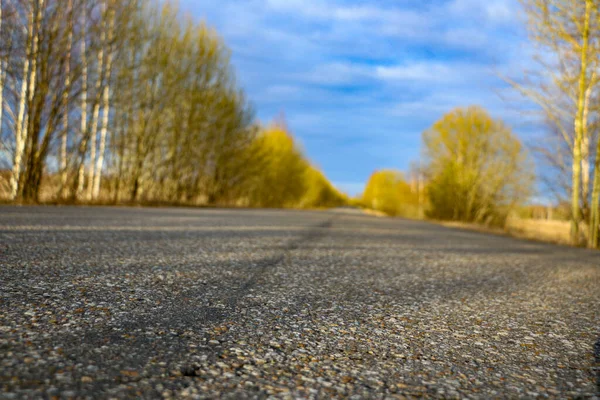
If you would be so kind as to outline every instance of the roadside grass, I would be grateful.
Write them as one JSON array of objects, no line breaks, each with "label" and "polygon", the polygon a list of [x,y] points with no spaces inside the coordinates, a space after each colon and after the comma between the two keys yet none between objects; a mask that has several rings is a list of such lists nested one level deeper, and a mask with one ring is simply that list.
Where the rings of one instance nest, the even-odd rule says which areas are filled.
[{"label": "roadside grass", "polygon": [[[468,223],[455,221],[446,221],[432,220],[420,218],[410,218],[410,219],[427,221],[451,228],[465,229],[485,233],[489,233],[502,235],[506,235],[518,238],[564,245],[571,245],[570,236],[570,222],[568,221],[512,217],[507,220],[504,228],[472,223]],[[364,214],[380,217],[390,217],[384,213],[368,209],[363,209]],[[587,227],[584,223],[581,228],[587,239]]]},{"label": "roadside grass", "polygon": [[[570,244],[570,221],[545,220],[510,218],[507,222],[505,230],[510,234],[517,237],[561,244]],[[587,232],[587,227],[582,226],[584,232]]]},{"label": "roadside grass", "polygon": [[[486,233],[490,233],[507,235],[518,238],[564,245],[571,245],[570,236],[570,222],[566,221],[513,218],[508,219],[504,228],[492,227],[476,224],[458,222],[432,221],[444,226],[471,230]],[[587,227],[582,225],[582,230],[587,233]]]}]

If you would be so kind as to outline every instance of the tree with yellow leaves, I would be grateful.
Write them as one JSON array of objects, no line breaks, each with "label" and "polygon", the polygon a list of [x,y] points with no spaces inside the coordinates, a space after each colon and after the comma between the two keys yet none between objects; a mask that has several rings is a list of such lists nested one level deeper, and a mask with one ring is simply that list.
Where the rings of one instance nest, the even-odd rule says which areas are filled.
[{"label": "tree with yellow leaves", "polygon": [[514,206],[527,198],[531,191],[533,175],[526,152],[519,140],[502,121],[493,119],[486,111],[478,107],[456,109],[447,114],[423,134],[426,160],[425,173],[428,181],[427,192],[429,203],[428,215],[435,219],[464,221],[491,224],[501,224]]},{"label": "tree with yellow leaves", "polygon": [[380,211],[392,216],[413,217],[418,217],[418,208],[419,204],[418,193],[412,190],[410,185],[406,181],[403,175],[400,171],[392,170],[382,170],[373,172],[367,183],[362,199],[363,205],[374,210]]},{"label": "tree with yellow leaves", "polygon": [[255,177],[255,183],[252,188],[251,201],[253,205],[264,207],[287,207],[296,205],[306,190],[305,174],[308,167],[308,163],[299,149],[292,135],[282,126],[274,124],[263,131],[255,141],[256,153],[263,164],[261,170]]}]

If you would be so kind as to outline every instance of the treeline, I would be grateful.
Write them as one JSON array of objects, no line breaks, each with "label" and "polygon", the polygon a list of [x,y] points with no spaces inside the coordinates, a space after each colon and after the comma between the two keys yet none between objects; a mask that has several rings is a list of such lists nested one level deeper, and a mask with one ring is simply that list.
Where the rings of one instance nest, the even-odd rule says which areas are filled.
[{"label": "treeline", "polygon": [[291,136],[281,125],[263,129],[255,120],[252,108],[236,81],[229,59],[229,50],[216,32],[205,24],[186,19],[168,2],[136,0],[0,0],[0,141],[0,161],[8,172],[2,182],[3,190],[11,200],[37,202],[42,197],[62,201],[99,202],[155,202],[282,207],[287,206],[316,207],[343,204],[346,199],[304,157]]},{"label": "treeline", "polygon": [[425,216],[432,219],[459,221],[502,226],[511,212],[530,197],[534,180],[533,167],[521,142],[502,121],[492,118],[484,109],[477,107],[455,109],[445,115],[423,134],[423,161],[421,165],[413,167],[407,181],[401,173],[393,171],[381,171],[374,173],[367,184],[362,200],[364,205],[388,214],[414,218]]}]

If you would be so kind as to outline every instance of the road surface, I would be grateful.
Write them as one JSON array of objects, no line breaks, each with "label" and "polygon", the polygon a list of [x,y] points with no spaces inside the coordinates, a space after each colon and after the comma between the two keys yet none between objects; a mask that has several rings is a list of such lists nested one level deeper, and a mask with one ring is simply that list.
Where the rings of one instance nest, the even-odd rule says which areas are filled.
[{"label": "road surface", "polygon": [[600,253],[447,228],[432,224],[337,212],[106,208],[0,207],[0,386],[2,398],[123,398],[128,397],[163,398],[328,398],[333,397],[386,398],[426,396],[444,398],[588,398],[600,395]]}]

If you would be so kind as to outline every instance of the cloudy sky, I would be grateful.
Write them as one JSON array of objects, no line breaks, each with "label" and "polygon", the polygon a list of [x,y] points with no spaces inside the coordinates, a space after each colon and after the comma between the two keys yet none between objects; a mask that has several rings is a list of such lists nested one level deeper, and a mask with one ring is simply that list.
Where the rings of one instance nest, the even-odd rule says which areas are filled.
[{"label": "cloudy sky", "polygon": [[180,0],[181,10],[199,19],[204,19],[218,30],[232,50],[232,60],[240,82],[247,92],[261,121],[268,122],[283,112],[290,128],[298,138],[309,158],[324,171],[333,183],[350,194],[360,193],[368,177],[375,169],[386,168],[406,169],[411,161],[419,158],[421,132],[452,107],[474,104],[484,106],[496,117],[504,119],[527,141],[532,134],[513,101],[506,101],[507,89],[500,76],[513,76],[526,68],[531,50],[526,38],[521,10],[516,0]]}]

